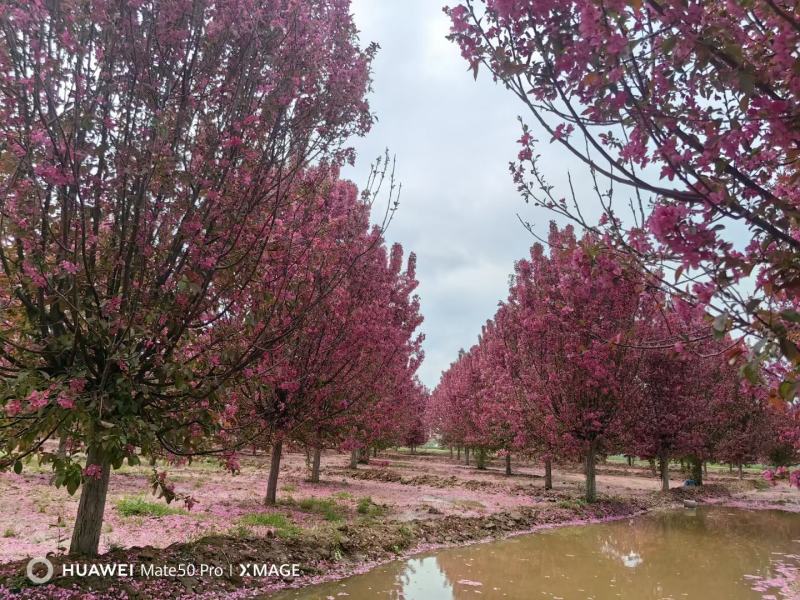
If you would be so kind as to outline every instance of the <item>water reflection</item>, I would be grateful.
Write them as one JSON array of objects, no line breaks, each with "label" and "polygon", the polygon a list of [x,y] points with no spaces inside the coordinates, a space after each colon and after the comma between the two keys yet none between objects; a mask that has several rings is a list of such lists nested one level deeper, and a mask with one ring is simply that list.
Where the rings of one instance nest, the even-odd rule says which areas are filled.
[{"label": "water reflection", "polygon": [[686,599],[711,600],[777,599],[800,599],[800,583],[797,576],[800,565],[800,516],[786,513],[714,509],[702,509],[695,511],[670,511],[632,520],[581,527],[569,527],[467,548],[453,549],[390,564],[360,576],[339,582],[279,595],[278,599],[334,599],[388,598],[392,600],[543,599],[643,600]]},{"label": "water reflection", "polygon": [[433,598],[445,600],[454,600],[453,586],[446,574],[440,567],[437,558],[433,556],[418,559],[412,559],[404,562],[404,568],[398,578],[401,583],[400,593],[396,597],[405,600],[429,600]]}]

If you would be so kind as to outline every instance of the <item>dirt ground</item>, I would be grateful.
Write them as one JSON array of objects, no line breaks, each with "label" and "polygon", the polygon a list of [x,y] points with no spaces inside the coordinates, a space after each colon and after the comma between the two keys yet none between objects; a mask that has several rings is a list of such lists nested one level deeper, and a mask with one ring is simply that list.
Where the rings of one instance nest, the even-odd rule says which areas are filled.
[{"label": "dirt ground", "polygon": [[[617,460],[598,465],[598,489],[602,502],[587,507],[581,500],[583,476],[578,465],[554,465],[552,491],[544,491],[543,465],[532,462],[513,460],[513,476],[505,476],[502,461],[490,461],[485,471],[452,458],[446,453],[418,454],[388,451],[355,470],[348,469],[349,456],[328,451],[323,457],[322,483],[309,484],[305,454],[287,453],[280,473],[278,506],[265,508],[262,499],[266,488],[266,456],[243,457],[241,474],[233,476],[213,461],[198,461],[190,465],[165,467],[178,492],[190,493],[198,502],[189,512],[176,507],[172,514],[130,514],[125,504],[138,499],[164,504],[148,494],[149,467],[124,468],[112,475],[100,550],[109,557],[143,560],[191,553],[199,547],[236,548],[264,559],[298,558],[308,567],[304,583],[357,571],[382,560],[432,546],[465,543],[563,523],[606,519],[678,503],[686,497],[738,506],[800,511],[800,492],[785,485],[770,486],[751,470],[742,481],[725,467],[711,467],[702,491],[681,488],[684,477],[675,464],[671,485],[677,489],[668,495],[659,494],[660,482],[645,464],[632,467]],[[22,558],[50,555],[56,560],[68,544],[78,499],[50,485],[50,474],[29,464],[22,474],[0,473],[0,596],[37,597],[18,577]],[[223,597],[231,597],[233,588],[244,597],[254,590],[249,581],[226,581]],[[133,584],[113,597],[157,597],[156,591]],[[299,582],[285,578],[259,586],[262,592]],[[193,582],[177,582],[188,597],[198,597]],[[165,596],[177,593],[167,585]]]}]

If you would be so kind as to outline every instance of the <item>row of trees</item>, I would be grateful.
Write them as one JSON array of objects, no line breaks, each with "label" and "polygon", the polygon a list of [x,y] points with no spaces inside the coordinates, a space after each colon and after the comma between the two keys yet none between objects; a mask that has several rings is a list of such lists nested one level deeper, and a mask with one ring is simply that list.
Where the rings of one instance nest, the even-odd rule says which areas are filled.
[{"label": "row of trees", "polygon": [[[493,320],[485,324],[478,343],[451,365],[432,396],[428,415],[445,443],[470,447],[483,455],[489,450],[537,455],[545,458],[546,487],[551,487],[550,464],[552,457],[585,460],[586,500],[596,499],[595,465],[598,454],[619,453],[659,460],[664,490],[669,489],[669,459],[686,458],[693,466],[694,479],[702,481],[701,462],[713,459],[740,465],[764,457],[783,455],[782,461],[794,460],[790,411],[797,410],[768,394],[769,382],[756,386],[738,375],[747,353],[742,344],[716,332],[704,310],[663,292],[658,280],[639,267],[638,262],[605,239],[590,232],[578,239],[570,226],[562,230],[551,224],[547,253],[541,244],[534,245],[529,259],[517,262],[508,300],[501,304]],[[768,380],[772,375],[765,369],[762,376]]]},{"label": "row of trees", "polygon": [[[340,165],[355,158],[345,140],[369,131],[373,118],[366,99],[374,47],[360,48],[348,4],[339,0],[148,0],[142,1],[80,0],[60,2],[7,1],[0,9],[0,459],[0,467],[21,471],[25,460],[34,456],[53,465],[55,484],[81,493],[70,552],[96,554],[110,475],[127,460],[219,455],[235,471],[237,451],[252,446],[273,448],[267,500],[273,501],[283,441],[319,448],[374,443],[408,435],[426,392],[414,378],[421,356],[413,253],[405,266],[401,247],[386,248],[380,228],[370,228],[370,211],[387,170],[385,164],[364,196],[338,177]],[[170,500],[176,493],[161,475],[153,483]],[[394,210],[393,196],[384,223]]]}]

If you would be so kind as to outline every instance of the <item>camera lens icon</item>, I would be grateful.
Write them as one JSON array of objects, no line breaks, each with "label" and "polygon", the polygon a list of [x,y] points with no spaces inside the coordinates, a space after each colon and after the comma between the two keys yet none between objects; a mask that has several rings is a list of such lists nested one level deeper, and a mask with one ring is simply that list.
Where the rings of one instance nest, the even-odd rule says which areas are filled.
[{"label": "camera lens icon", "polygon": [[[26,570],[26,576],[33,584],[42,584],[46,583],[52,579],[54,572],[54,567],[52,563],[49,559],[42,557],[36,557],[38,558],[33,558],[27,563]],[[46,570],[45,575],[37,575],[33,570],[39,565],[44,565]]]}]

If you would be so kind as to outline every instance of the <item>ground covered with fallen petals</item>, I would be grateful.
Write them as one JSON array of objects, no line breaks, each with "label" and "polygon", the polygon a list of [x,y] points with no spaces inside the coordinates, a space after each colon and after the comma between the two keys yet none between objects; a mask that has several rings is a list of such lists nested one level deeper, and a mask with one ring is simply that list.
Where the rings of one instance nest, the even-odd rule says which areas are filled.
[{"label": "ground covered with fallen petals", "polygon": [[[58,575],[61,562],[71,561],[64,556],[78,500],[51,486],[49,473],[29,464],[22,474],[0,473],[0,597],[63,598],[253,597],[286,587],[304,585],[359,572],[385,561],[435,547],[471,543],[559,525],[606,520],[679,504],[686,499],[747,507],[800,511],[800,493],[786,485],[767,485],[753,469],[741,481],[726,468],[712,468],[702,489],[681,488],[684,477],[676,467],[672,474],[674,490],[666,495],[659,492],[660,483],[644,463],[632,466],[612,460],[598,467],[599,502],[587,506],[581,499],[582,474],[578,465],[555,465],[553,490],[545,491],[541,464],[515,460],[512,476],[505,476],[501,461],[491,462],[484,471],[442,453],[415,454],[387,451],[353,471],[346,456],[332,452],[324,454],[321,484],[309,484],[305,454],[288,453],[281,468],[278,506],[263,506],[267,459],[261,455],[243,458],[241,472],[233,477],[212,460],[167,469],[178,491],[190,494],[199,502],[189,511],[149,496],[149,467],[124,468],[112,476],[98,562],[174,564],[182,563],[224,565],[225,576],[209,578],[194,576],[149,579],[57,578],[55,584],[32,588],[24,577],[24,566],[30,556],[51,556]],[[243,563],[300,563],[302,577],[249,577],[227,567]]]}]

